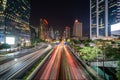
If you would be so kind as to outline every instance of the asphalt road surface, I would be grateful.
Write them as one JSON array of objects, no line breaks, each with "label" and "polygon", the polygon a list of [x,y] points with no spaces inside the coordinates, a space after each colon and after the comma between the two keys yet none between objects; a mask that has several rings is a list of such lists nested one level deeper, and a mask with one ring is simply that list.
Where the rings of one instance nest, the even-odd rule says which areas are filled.
[{"label": "asphalt road surface", "polygon": [[38,51],[31,53],[22,57],[16,59],[8,62],[4,64],[0,65],[0,80],[11,80],[22,79],[20,77],[18,78],[19,75],[22,75],[22,72],[23,74],[26,70],[27,72],[27,69],[41,57],[41,55],[42,55],[46,52],[51,49],[51,48],[50,44],[47,48],[38,50]]},{"label": "asphalt road surface", "polygon": [[37,73],[35,77],[34,76],[34,80],[91,80],[90,76],[88,74],[82,66],[78,61],[72,54],[70,50],[69,52],[70,49],[68,49],[67,45],[64,45],[64,42],[62,42],[57,46],[55,46],[53,51],[50,55],[45,61],[41,68],[40,69]]}]

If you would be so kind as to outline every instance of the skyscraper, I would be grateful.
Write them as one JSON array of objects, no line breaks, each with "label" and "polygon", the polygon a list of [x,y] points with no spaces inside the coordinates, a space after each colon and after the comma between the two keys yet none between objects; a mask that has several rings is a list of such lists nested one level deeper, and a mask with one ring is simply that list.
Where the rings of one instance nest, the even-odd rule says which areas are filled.
[{"label": "skyscraper", "polygon": [[29,42],[30,40],[30,31],[29,26],[30,10],[30,1],[28,0],[11,0],[13,1],[9,0],[0,0],[0,42],[2,43],[6,43],[6,37],[14,37],[15,39],[15,43],[17,43],[18,42],[22,44],[23,43]]},{"label": "skyscraper", "polygon": [[45,19],[40,19],[40,23],[39,32],[39,38],[43,40],[47,39],[48,37],[49,28],[48,27],[48,21]]},{"label": "skyscraper", "polygon": [[55,39],[54,35],[54,31],[52,25],[49,29],[49,34],[48,34],[51,39]]},{"label": "skyscraper", "polygon": [[66,39],[70,38],[70,27],[66,26],[65,29],[65,37]]},{"label": "skyscraper", "polygon": [[118,0],[90,0],[90,36],[91,40],[93,38],[100,38],[107,37],[111,35],[110,28],[111,30],[110,26],[115,23],[118,22],[120,22],[120,1]]},{"label": "skyscraper", "polygon": [[81,23],[77,20],[75,20],[73,27],[73,36],[78,38],[81,39],[82,37],[82,23]]}]

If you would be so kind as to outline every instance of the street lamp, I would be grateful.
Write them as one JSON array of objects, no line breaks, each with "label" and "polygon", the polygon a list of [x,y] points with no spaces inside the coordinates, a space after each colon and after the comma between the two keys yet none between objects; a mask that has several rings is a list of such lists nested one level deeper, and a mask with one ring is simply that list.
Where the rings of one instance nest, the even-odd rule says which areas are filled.
[{"label": "street lamp", "polygon": [[98,76],[98,55],[97,50],[97,46],[95,44],[96,49],[95,49],[97,56],[97,78]]},{"label": "street lamp", "polygon": [[102,47],[102,53],[103,57],[102,55],[103,59],[103,76],[105,80],[105,70],[104,66],[105,54],[105,44],[103,40],[101,45],[98,46]]},{"label": "street lamp", "polygon": [[96,40],[94,45],[94,43],[90,43],[90,46],[95,47],[95,52],[97,56],[97,78],[98,76],[98,56],[97,49]]},{"label": "street lamp", "polygon": [[104,55],[105,51],[105,47],[103,47],[103,66],[104,78],[105,80],[105,71],[104,64],[105,56],[104,58],[105,54]]}]

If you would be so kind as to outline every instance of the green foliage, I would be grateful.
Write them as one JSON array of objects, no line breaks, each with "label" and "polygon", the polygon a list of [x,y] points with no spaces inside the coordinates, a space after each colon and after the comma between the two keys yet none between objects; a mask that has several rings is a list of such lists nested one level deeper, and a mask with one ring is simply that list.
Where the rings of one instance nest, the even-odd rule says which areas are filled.
[{"label": "green foliage", "polygon": [[89,43],[94,41],[91,40],[89,39],[85,40],[82,40],[82,43],[86,46],[90,46]]},{"label": "green foliage", "polygon": [[109,45],[105,47],[105,55],[109,58],[117,59],[120,60],[120,48],[111,48],[113,47]]},{"label": "green foliage", "polygon": [[34,46],[41,42],[41,40],[37,38],[38,39],[32,39],[31,41],[31,45],[35,45]]},{"label": "green foliage", "polygon": [[120,48],[113,48],[112,46],[108,45],[105,47],[105,54],[107,58],[111,58],[117,60],[119,60],[118,67],[117,65],[116,72],[116,76],[118,79],[119,80],[120,80]]},{"label": "green foliage", "polygon": [[75,42],[73,43],[78,44],[82,43],[78,40],[72,39],[71,42]]},{"label": "green foliage", "polygon": [[0,49],[4,49],[2,47],[2,44],[0,44]]},{"label": "green foliage", "polygon": [[74,44],[74,49],[78,52],[81,48],[79,46],[75,45]]},{"label": "green foliage", "polygon": [[119,80],[120,80],[120,60],[116,69],[117,73],[116,71],[116,76],[118,79]]},{"label": "green foliage", "polygon": [[11,47],[9,44],[1,44],[0,48],[3,49],[7,49]]},{"label": "green foliage", "polygon": [[81,55],[82,59],[89,61],[90,61],[96,58],[97,56],[101,51],[101,50],[95,47],[85,47],[79,51],[82,53],[82,57]]},{"label": "green foliage", "polygon": [[22,45],[19,43],[17,43],[17,47],[20,47]]}]

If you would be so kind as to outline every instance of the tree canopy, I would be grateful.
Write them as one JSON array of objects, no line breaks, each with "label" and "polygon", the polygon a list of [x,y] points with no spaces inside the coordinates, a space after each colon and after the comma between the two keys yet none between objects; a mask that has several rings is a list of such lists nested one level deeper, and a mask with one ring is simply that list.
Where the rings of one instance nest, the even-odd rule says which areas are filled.
[{"label": "tree canopy", "polygon": [[97,56],[101,51],[101,50],[95,47],[85,47],[79,51],[82,53],[82,57],[81,55],[82,59],[89,61],[90,61],[96,58]]}]

